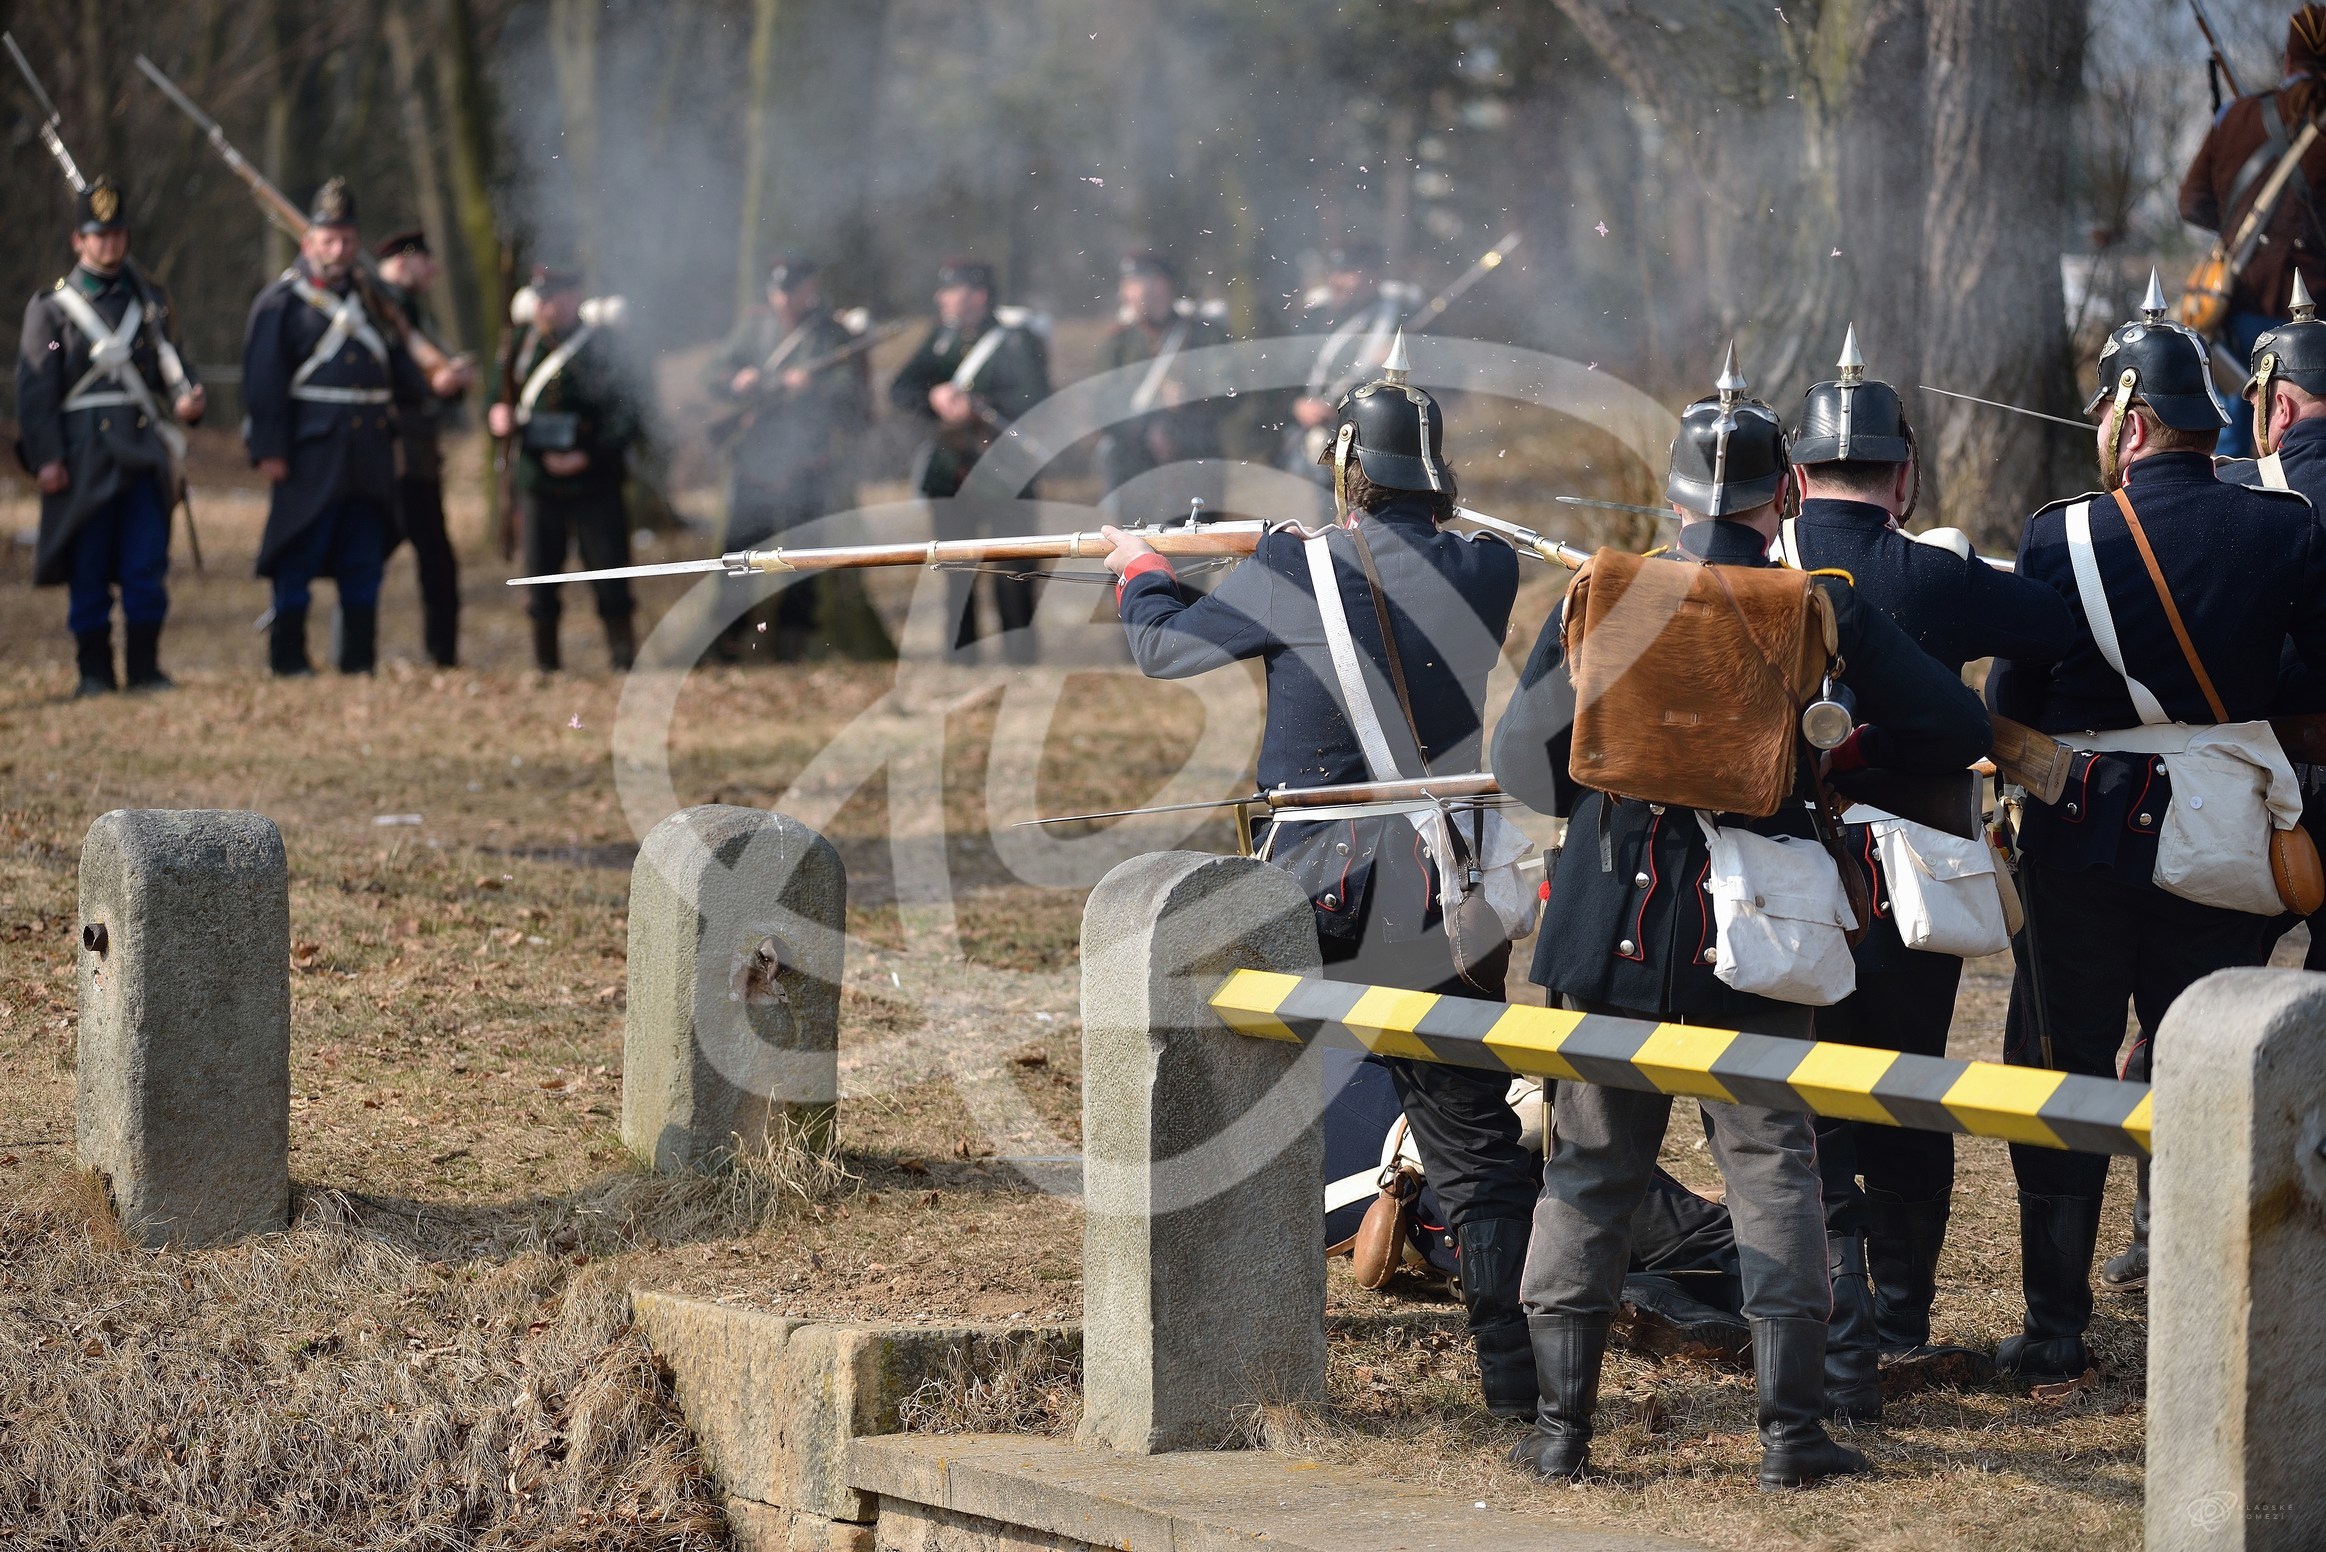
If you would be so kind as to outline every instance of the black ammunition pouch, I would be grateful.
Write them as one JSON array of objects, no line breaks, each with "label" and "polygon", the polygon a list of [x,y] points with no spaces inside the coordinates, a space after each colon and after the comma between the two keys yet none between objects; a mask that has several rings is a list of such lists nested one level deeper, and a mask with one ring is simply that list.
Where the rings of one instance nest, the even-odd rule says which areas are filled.
[{"label": "black ammunition pouch", "polygon": [[526,451],[536,453],[573,451],[581,445],[581,416],[575,412],[535,411],[522,427],[522,445]]}]

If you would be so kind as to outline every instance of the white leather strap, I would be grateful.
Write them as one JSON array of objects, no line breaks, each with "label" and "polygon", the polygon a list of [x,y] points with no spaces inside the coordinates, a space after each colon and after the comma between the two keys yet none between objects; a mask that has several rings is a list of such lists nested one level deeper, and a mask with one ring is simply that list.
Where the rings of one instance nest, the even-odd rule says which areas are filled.
[{"label": "white leather strap", "polygon": [[1330,655],[1346,713],[1364,753],[1373,781],[1403,780],[1364,678],[1348,623],[1326,535],[1307,538],[1303,546]]},{"label": "white leather strap", "polygon": [[[309,305],[329,317],[329,326],[291,379],[289,397],[324,402],[385,402],[388,396],[384,390],[358,390],[309,387],[309,379],[338,357],[343,346],[352,338],[384,368],[388,360],[388,348],[364,308],[360,290],[352,286],[345,297],[335,297],[294,270],[287,273],[294,291]],[[380,398],[349,399],[348,393],[379,393]]]},{"label": "white leather strap", "polygon": [[1175,319],[1132,398],[1130,408],[1133,413],[1144,413],[1151,407],[1169,373],[1176,356],[1183,347],[1188,328],[1187,319]]},{"label": "white leather strap", "polygon": [[2098,568],[2091,527],[2091,501],[2085,500],[2070,505],[2065,512],[2066,532],[2071,562],[2085,615],[2097,647],[2106,661],[2123,678],[2134,707],[2144,724],[2161,724],[2173,721],[2156,696],[2127,671],[2111,609]]},{"label": "white leather strap", "polygon": [[1788,517],[1781,521],[1779,545],[1784,565],[1795,570],[1804,570],[1799,554],[1797,540],[1796,519]]},{"label": "white leather strap", "polygon": [[131,298],[119,323],[109,329],[88,298],[66,284],[53,293],[75,327],[91,342],[91,364],[78,383],[68,392],[60,408],[67,411],[118,406],[135,406],[160,438],[173,461],[183,459],[187,439],[171,415],[165,413],[132,359],[135,335],[145,316],[140,301]]},{"label": "white leather strap", "polygon": [[522,387],[514,414],[520,424],[529,422],[538,400],[548,385],[564,368],[595,332],[590,326],[584,325],[537,362]]},{"label": "white leather strap", "polygon": [[1008,330],[997,321],[971,346],[950,379],[951,386],[965,393],[973,391],[978,376],[1003,343]]},{"label": "white leather strap", "polygon": [[2270,489],[2287,490],[2291,488],[2284,471],[2281,454],[2272,453],[2256,459],[2256,467],[2263,486]]}]

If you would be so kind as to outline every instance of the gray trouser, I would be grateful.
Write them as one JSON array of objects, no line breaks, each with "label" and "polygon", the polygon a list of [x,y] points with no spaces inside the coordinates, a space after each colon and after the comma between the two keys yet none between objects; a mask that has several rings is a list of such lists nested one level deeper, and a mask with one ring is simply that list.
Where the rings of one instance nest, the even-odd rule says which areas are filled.
[{"label": "gray trouser", "polygon": [[[1530,1314],[1603,1315],[1615,1309],[1630,1256],[1633,1217],[1646,1194],[1669,1120],[1672,1097],[1561,1080],[1552,1110],[1553,1146],[1536,1209],[1520,1295]],[[1703,1102],[1710,1144],[1723,1178],[1738,1253],[1743,1312],[1749,1319],[1829,1318],[1831,1299],[1822,1201],[1811,1116],[1756,1106]],[[1755,1020],[1761,1033],[1806,1038],[1806,1009],[1802,1021]],[[1589,1011],[1651,1018],[1619,1009],[1593,1007]]]}]

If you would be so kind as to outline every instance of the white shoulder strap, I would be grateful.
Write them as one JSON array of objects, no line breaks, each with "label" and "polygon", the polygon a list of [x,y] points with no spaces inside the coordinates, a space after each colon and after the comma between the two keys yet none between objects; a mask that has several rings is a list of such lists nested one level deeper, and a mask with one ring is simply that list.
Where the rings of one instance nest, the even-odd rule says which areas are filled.
[{"label": "white shoulder strap", "polygon": [[384,367],[388,359],[388,348],[364,309],[360,290],[352,287],[345,297],[335,297],[294,271],[288,272],[295,292],[310,306],[328,315],[329,326],[291,379],[292,397],[312,396],[308,380],[337,357],[347,340],[354,339]]},{"label": "white shoulder strap", "polygon": [[[138,408],[175,463],[182,462],[187,444],[186,434],[153,393],[133,361],[133,341],[145,314],[139,299],[131,298],[119,324],[109,331],[87,298],[67,285],[54,292],[70,320],[91,343],[91,365],[60,406],[67,410],[100,407],[121,402]],[[106,393],[99,386],[108,380],[117,385],[118,392]]]},{"label": "white shoulder strap", "polygon": [[978,376],[1000,347],[1009,331],[1004,325],[996,321],[972,346],[954,372],[950,380],[953,387],[963,392],[973,391]]},{"label": "white shoulder strap", "polygon": [[570,361],[594,333],[592,326],[584,325],[537,362],[521,388],[516,414],[521,422],[530,419],[539,398],[547,386]]},{"label": "white shoulder strap", "polygon": [[1151,407],[1169,373],[1176,356],[1182,348],[1188,329],[1188,321],[1184,317],[1176,319],[1163,340],[1132,398],[1130,408],[1135,413],[1143,413]]},{"label": "white shoulder strap", "polygon": [[1789,517],[1782,520],[1779,538],[1779,544],[1785,566],[1797,570],[1804,570],[1798,550],[1796,525],[1797,519]]},{"label": "white shoulder strap", "polygon": [[1327,535],[1306,538],[1303,545],[1328,648],[1346,712],[1376,782],[1402,779],[1362,671],[1345,612],[1345,607],[1330,553]]},{"label": "white shoulder strap", "polygon": [[2285,474],[2280,453],[2271,453],[2256,460],[2257,471],[2264,487],[2269,489],[2286,490],[2291,488]]},{"label": "white shoulder strap", "polygon": [[2065,512],[2067,540],[2078,591],[2095,643],[2105,660],[2123,678],[2133,704],[2143,723],[2158,724],[2172,721],[2155,695],[2127,671],[2111,610],[2099,572],[2093,544],[2090,516],[2091,502],[2087,499],[2070,505]]}]

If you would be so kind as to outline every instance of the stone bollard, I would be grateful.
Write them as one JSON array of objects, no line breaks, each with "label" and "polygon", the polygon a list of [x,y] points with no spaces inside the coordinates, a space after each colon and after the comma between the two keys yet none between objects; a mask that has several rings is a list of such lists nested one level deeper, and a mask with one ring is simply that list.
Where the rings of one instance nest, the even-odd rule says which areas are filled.
[{"label": "stone bollard", "polygon": [[1133,858],[1110,871],[1089,897],[1083,920],[1085,1438],[1137,1453],[1221,1446],[1235,1441],[1257,1405],[1321,1401],[1325,1390],[1321,1094],[1316,1065],[1299,1046],[1254,1039],[1225,1030],[1207,1004],[1220,979],[1236,967],[1315,974],[1320,962],[1310,905],[1290,875],[1253,860],[1174,851]]},{"label": "stone bollard", "polygon": [[290,944],[287,864],[280,830],[262,814],[234,811],[115,810],[98,818],[87,833],[80,868],[79,1032],[76,1123],[78,1159],[104,1179],[123,1231],[140,1246],[199,1245],[285,1228],[288,1211]]},{"label": "stone bollard", "polygon": [[2326,1298],[2326,1035],[2326,975],[2284,970],[2232,970],[2205,977],[2174,1002],[2157,1037],[2147,1399],[2146,1546],[2149,1552],[2269,1552],[2326,1545]]},{"label": "stone bollard", "polygon": [[823,836],[787,816],[737,806],[705,805],[673,813],[648,832],[634,867],[629,907],[628,987],[621,1131],[625,1145],[659,1171],[700,1172],[719,1168],[734,1148],[760,1147],[779,1113],[810,1146],[829,1143],[837,1096],[837,1030],[847,891],[842,859]]}]

